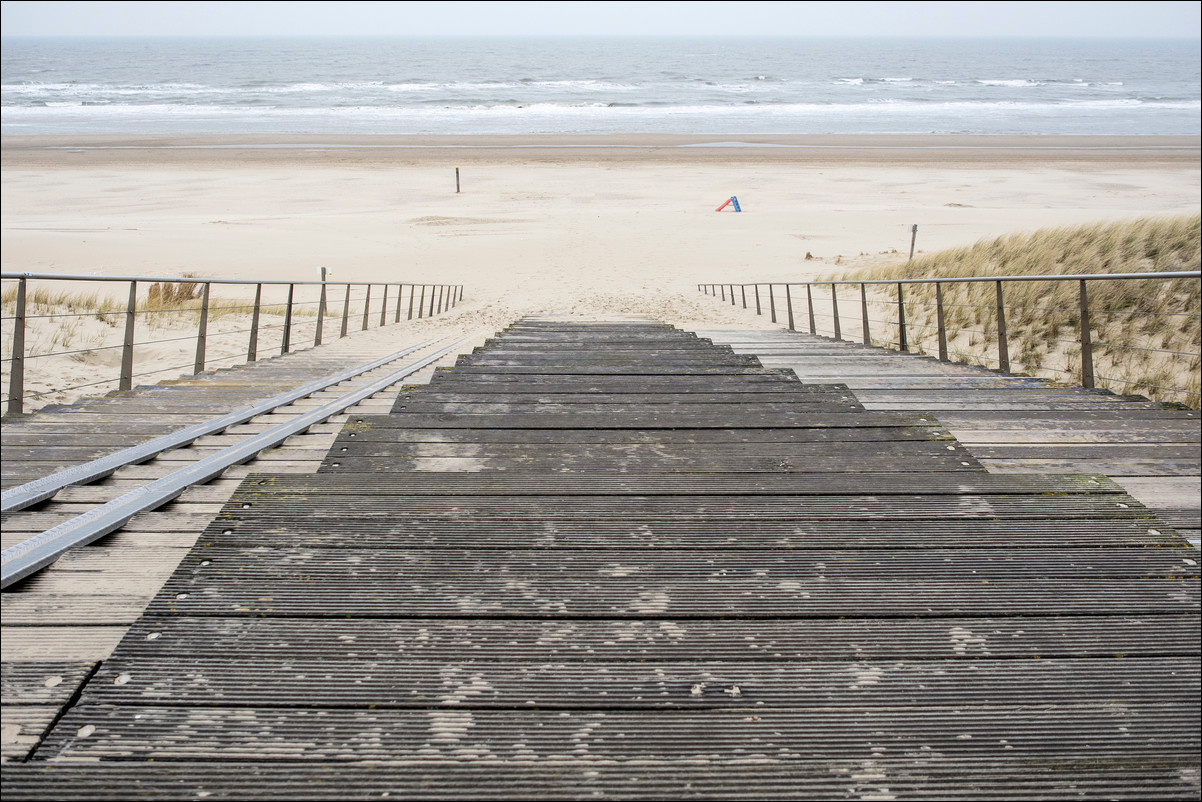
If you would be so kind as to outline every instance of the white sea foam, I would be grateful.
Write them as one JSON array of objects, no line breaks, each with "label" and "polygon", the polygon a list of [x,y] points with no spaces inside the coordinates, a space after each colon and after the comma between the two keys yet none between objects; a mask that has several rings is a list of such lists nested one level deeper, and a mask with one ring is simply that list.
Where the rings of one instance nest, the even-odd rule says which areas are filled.
[{"label": "white sea foam", "polygon": [[865,43],[848,40],[481,40],[450,49],[445,40],[281,40],[247,43],[204,40],[84,41],[43,43],[5,42],[1,133],[211,132],[312,131],[351,133],[601,133],[627,131],[669,133],[923,133],[930,132],[1064,134],[1199,134],[1198,44],[1128,43],[1122,48],[1088,42],[1068,43],[1054,51],[1033,43],[1009,42],[995,46],[949,40],[918,46],[905,40]]}]

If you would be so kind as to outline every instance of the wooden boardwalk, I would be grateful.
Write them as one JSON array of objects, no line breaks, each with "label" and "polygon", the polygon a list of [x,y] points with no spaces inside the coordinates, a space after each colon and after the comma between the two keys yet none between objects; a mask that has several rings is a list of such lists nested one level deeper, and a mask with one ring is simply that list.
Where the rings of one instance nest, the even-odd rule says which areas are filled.
[{"label": "wooden boardwalk", "polygon": [[823,382],[838,376],[868,409],[884,411],[920,410],[934,413],[955,437],[991,473],[1103,473],[1114,480],[1197,546],[1202,526],[1202,416],[1200,412],[1076,387],[1058,387],[1045,380],[1011,375],[860,344],[782,331],[701,331],[700,335],[730,346],[736,351],[756,354],[766,366],[789,368],[804,382]]},{"label": "wooden boardwalk", "polygon": [[[789,334],[791,350],[756,358],[655,323],[572,324],[534,319],[517,324],[423,386],[404,387],[387,414],[351,414],[314,473],[248,474],[109,658],[99,664],[5,663],[4,697],[64,709],[23,760],[2,766],[5,798],[321,798],[1064,798],[1197,799],[1199,794],[1199,590],[1196,548],[1114,481],[1096,472],[1032,471],[1030,463],[1004,474],[956,438],[976,401],[966,392],[954,428],[933,393],[863,384],[863,364],[821,339]],[[996,400],[978,398],[982,414],[999,411]]]}]

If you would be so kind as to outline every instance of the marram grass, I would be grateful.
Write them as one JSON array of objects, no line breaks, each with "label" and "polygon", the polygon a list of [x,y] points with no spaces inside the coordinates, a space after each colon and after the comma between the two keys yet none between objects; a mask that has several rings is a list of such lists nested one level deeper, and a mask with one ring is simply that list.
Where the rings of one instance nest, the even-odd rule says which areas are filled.
[{"label": "marram grass", "polygon": [[[1202,242],[1202,216],[1196,215],[1049,229],[1006,236],[839,278],[850,280],[879,280],[992,276],[1167,272],[1199,269]],[[1196,279],[1090,280],[1088,290],[1096,386],[1116,392],[1199,407],[1200,335],[1200,281]],[[1046,376],[1065,383],[1078,383],[1081,375],[1079,281],[1017,282],[1004,283],[1007,336],[1012,371]],[[952,358],[996,367],[998,350],[995,283],[944,284],[945,323]],[[907,336],[912,351],[937,352],[934,285],[905,285]],[[872,336],[898,342],[896,289],[876,286],[870,317],[894,321]]]}]

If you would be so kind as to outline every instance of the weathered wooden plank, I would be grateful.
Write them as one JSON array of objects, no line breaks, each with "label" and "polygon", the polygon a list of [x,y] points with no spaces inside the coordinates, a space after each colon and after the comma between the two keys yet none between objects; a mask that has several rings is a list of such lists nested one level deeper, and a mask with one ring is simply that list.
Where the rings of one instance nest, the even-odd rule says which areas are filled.
[{"label": "weathered wooden plank", "polygon": [[[0,739],[0,761],[5,762],[23,760],[36,747],[59,713],[61,707],[56,704],[34,705],[11,705],[5,704],[0,710],[3,722]],[[4,786],[4,794],[7,798],[10,792],[6,780]]]},{"label": "weathered wooden plank", "polygon": [[1199,616],[1190,614],[1131,617],[1099,613],[1080,616],[1031,616],[1019,618],[834,618],[582,620],[495,619],[464,617],[449,619],[346,619],[333,629],[302,618],[192,618],[181,616],[142,619],[130,627],[120,647],[124,656],[141,661],[181,660],[233,652],[254,660],[289,659],[421,660],[458,665],[479,659],[540,663],[634,661],[640,664],[690,660],[789,663],[820,660],[862,661],[1085,658],[1139,657],[1198,656],[1200,648]]},{"label": "weathered wooden plank", "polygon": [[371,545],[382,548],[515,548],[612,550],[617,549],[663,549],[701,552],[713,549],[827,549],[954,548],[963,549],[1082,547],[1188,547],[1181,533],[1159,520],[1053,520],[1025,519],[1019,523],[991,518],[938,520],[922,519],[849,520],[838,516],[823,520],[809,519],[802,524],[790,519],[725,519],[718,522],[686,518],[582,519],[417,517],[413,518],[362,517],[351,513],[342,517],[317,518],[305,513],[289,514],[285,511],[261,516],[234,511],[216,518],[204,534],[204,543],[232,543],[296,546],[361,547],[369,537]]},{"label": "weathered wooden plank", "polygon": [[42,662],[80,661],[95,662],[107,659],[128,630],[127,625],[93,626],[82,624],[77,625],[11,626],[3,626],[0,647],[4,661],[27,661]]},{"label": "weathered wooden plank", "polygon": [[96,662],[86,661],[22,661],[18,662],[5,659],[0,665],[0,692],[5,706],[16,705],[63,705],[72,697],[97,666]]},{"label": "weathered wooden plank", "polygon": [[80,705],[159,704],[161,699],[173,699],[178,706],[289,706],[299,699],[316,708],[429,709],[433,704],[473,710],[533,707],[541,710],[740,709],[755,707],[805,709],[863,707],[1029,706],[1059,703],[1069,697],[1078,705],[1122,703],[1125,707],[1176,702],[1202,693],[1196,657],[1149,658],[1141,660],[1088,659],[992,660],[814,661],[766,666],[758,662],[668,661],[651,664],[606,661],[533,663],[477,660],[458,666],[399,658],[380,661],[278,655],[268,659],[206,657],[145,661],[117,656],[104,664],[85,691]]},{"label": "weathered wooden plank", "polygon": [[620,799],[731,798],[766,800],[878,797],[925,800],[1059,800],[1069,796],[1093,796],[1124,800],[1188,799],[1196,788],[1197,762],[1188,757],[1165,755],[1152,766],[1144,759],[1115,758],[1100,766],[1095,759],[1064,756],[947,756],[932,758],[813,759],[792,755],[776,760],[710,754],[698,760],[667,758],[657,760],[653,772],[636,762],[607,764],[580,757],[555,762],[526,757],[503,761],[469,762],[470,747],[457,757],[358,762],[308,759],[303,762],[240,761],[236,773],[216,775],[211,762],[58,763],[6,764],[2,770],[6,792],[14,799],[93,800],[105,793],[168,800],[194,800],[198,788],[214,798],[240,799],[270,797],[312,800],[345,800],[349,788],[401,798],[524,800],[555,797]]},{"label": "weathered wooden plank", "polygon": [[1096,759],[1101,752],[1113,759],[1180,757],[1196,752],[1198,703],[1175,705],[1125,705],[1119,718],[1110,704],[1074,704],[1067,700],[1061,704],[974,707],[958,710],[915,708],[873,710],[869,716],[865,709],[778,710],[749,707],[728,711],[591,711],[461,710],[407,711],[344,709],[175,708],[166,706],[91,706],[70,711],[38,753],[49,758],[156,760],[220,758],[226,760],[303,760],[309,757],[350,760],[444,759],[505,761],[517,759],[562,760],[592,763],[639,760],[642,769],[654,772],[648,761],[744,757],[757,763],[822,758],[835,761],[871,760],[892,754],[928,751],[941,755],[989,757],[1006,745],[1019,754]]}]

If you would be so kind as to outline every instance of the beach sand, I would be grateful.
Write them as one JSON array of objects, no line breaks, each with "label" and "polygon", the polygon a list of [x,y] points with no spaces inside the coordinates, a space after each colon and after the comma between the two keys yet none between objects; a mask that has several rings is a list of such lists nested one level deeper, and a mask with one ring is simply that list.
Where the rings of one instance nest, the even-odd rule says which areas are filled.
[{"label": "beach sand", "polygon": [[[698,294],[697,283],[802,280],[907,257],[913,224],[921,253],[1045,227],[1199,212],[1200,200],[1199,137],[758,137],[692,138],[667,136],[430,138],[378,137],[4,137],[2,144],[2,266],[4,271],[298,280],[316,280],[319,265],[332,269],[332,280],[463,284],[466,298],[447,323],[464,331],[498,329],[525,313],[553,313],[588,317],[641,312],[686,328],[770,326],[766,320]],[[734,194],[743,211],[714,210]]]}]

